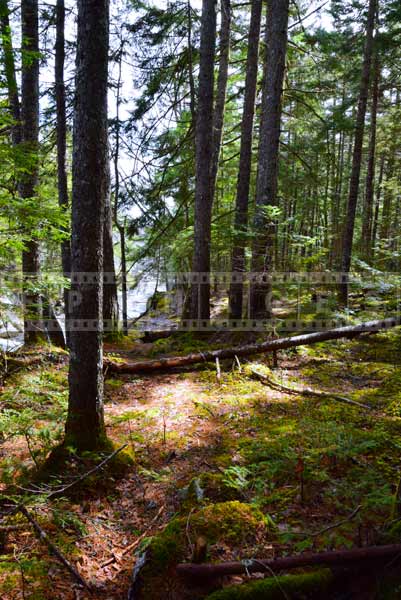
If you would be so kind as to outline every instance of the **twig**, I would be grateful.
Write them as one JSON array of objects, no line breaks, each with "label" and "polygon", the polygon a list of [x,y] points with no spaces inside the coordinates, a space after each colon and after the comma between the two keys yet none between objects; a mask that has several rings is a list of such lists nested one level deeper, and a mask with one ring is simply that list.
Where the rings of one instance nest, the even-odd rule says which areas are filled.
[{"label": "twig", "polygon": [[26,592],[25,594],[26,588],[26,582],[23,567],[19,558],[16,552],[16,550],[14,547],[14,559],[18,565],[20,571],[21,577],[21,588],[22,596],[23,600],[27,599],[26,598]]},{"label": "twig", "polygon": [[20,504],[22,505],[18,505],[18,509],[26,518],[30,523],[35,531],[39,539],[44,542],[48,546],[51,551],[68,570],[78,583],[90,591],[92,589],[89,585],[82,577],[76,569],[65,557],[58,549],[55,545],[49,538],[45,531],[41,527],[34,518],[24,505]]},{"label": "twig", "polygon": [[312,396],[336,400],[348,404],[362,408],[372,410],[371,406],[350,399],[330,392],[325,392],[318,390],[314,390],[310,388],[290,388],[274,380],[265,374],[263,374],[254,369],[251,369],[252,375],[264,384],[269,386],[274,389],[288,394]]},{"label": "twig", "polygon": [[237,364],[239,373],[243,372],[242,371],[242,367],[241,364],[237,355],[235,355],[235,361]]},{"label": "twig", "polygon": [[219,359],[217,356],[215,360],[216,364],[216,377],[219,382],[221,379],[221,371]]},{"label": "twig", "polygon": [[24,433],[25,438],[30,456],[34,463],[36,470],[39,470],[39,466],[34,453],[31,447],[29,434],[29,430],[26,430]]},{"label": "twig", "polygon": [[320,530],[315,532],[292,532],[293,535],[308,537],[317,537],[329,531],[349,522],[358,514],[362,507],[361,505],[358,505],[352,512],[349,516]]},{"label": "twig", "polygon": [[348,517],[333,524],[326,527],[319,531],[309,534],[313,537],[316,537],[328,531],[338,527],[350,521],[358,514],[362,507],[361,505],[358,505]]}]

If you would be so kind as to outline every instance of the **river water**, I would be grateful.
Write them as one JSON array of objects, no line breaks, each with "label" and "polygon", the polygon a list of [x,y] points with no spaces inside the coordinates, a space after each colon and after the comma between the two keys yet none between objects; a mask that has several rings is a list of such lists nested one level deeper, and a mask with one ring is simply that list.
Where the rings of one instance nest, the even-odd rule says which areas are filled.
[{"label": "river water", "polygon": [[[3,293],[0,299],[0,349],[7,352],[11,352],[15,351],[23,345],[23,321],[21,315],[22,307],[20,298],[17,294],[7,293]],[[128,319],[134,319],[145,311],[149,300],[155,292],[157,280],[150,277],[146,277],[133,289],[128,292],[127,305]],[[136,328],[141,330],[145,329],[150,330],[165,329],[173,326],[173,322],[166,317],[162,316],[158,316],[144,319],[136,324]],[[57,312],[57,317],[64,330],[64,313]],[[157,286],[158,291],[164,292],[166,288],[163,282],[159,282]],[[118,296],[121,319],[121,292]]]}]

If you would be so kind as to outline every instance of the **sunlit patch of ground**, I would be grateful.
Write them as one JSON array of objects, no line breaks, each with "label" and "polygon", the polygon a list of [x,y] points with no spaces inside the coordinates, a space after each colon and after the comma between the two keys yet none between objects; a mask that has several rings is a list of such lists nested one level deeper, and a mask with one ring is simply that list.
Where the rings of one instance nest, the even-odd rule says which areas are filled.
[{"label": "sunlit patch of ground", "polygon": [[[0,596],[6,600],[25,598],[106,598],[111,600],[125,598],[137,552],[148,537],[160,531],[185,504],[183,491],[194,478],[209,472],[219,487],[204,493],[255,503],[274,524],[272,542],[275,554],[356,546],[385,541],[389,523],[398,524],[399,509],[394,503],[395,490],[400,477],[399,457],[401,448],[400,369],[393,359],[400,340],[392,334],[381,338],[331,344],[280,354],[275,378],[287,386],[307,386],[348,395],[377,409],[373,414],[332,400],[313,399],[275,391],[248,377],[244,363],[242,373],[228,361],[222,364],[222,378],[218,382],[213,364],[207,370],[148,376],[106,376],[105,416],[108,434],[118,446],[126,442],[134,463],[123,479],[112,481],[80,502],[60,499],[47,503],[25,497],[32,511],[53,540],[97,591],[92,596],[78,589],[70,576],[37,539],[22,518],[17,521],[24,529],[9,533],[0,550]],[[66,366],[45,365],[13,379],[1,390],[1,422],[9,430],[0,447],[3,490],[17,471],[41,461],[62,432],[66,401]],[[35,413],[36,419],[27,436],[17,432],[23,416],[30,423]]]}]

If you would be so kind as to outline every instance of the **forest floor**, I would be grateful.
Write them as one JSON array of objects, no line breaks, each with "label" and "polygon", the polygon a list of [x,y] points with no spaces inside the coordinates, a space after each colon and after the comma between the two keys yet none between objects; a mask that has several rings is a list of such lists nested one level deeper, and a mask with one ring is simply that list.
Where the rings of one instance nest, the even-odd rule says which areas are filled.
[{"label": "forest floor", "polygon": [[[47,500],[44,487],[38,495],[15,487],[16,482],[31,490],[30,479],[62,436],[67,400],[67,356],[43,350],[43,363],[21,369],[5,380],[0,391],[0,464],[2,492],[20,495],[37,521],[95,591],[91,594],[80,589],[62,565],[37,538],[21,514],[2,522],[20,527],[14,531],[0,531],[0,595],[2,599],[47,599],[126,598],[135,561],[152,536],[159,535],[178,514],[187,522],[182,557],[189,561],[197,533],[191,530],[190,516],[208,505],[227,502],[229,511],[245,504],[257,509],[263,520],[263,534],[251,537],[214,536],[208,548],[209,559],[222,561],[250,557],[264,558],[302,552],[356,547],[401,540],[401,508],[397,492],[401,474],[401,333],[399,329],[350,341],[329,342],[279,353],[274,379],[287,386],[308,387],[343,395],[373,407],[370,411],[329,398],[316,398],[276,391],[249,376],[249,365],[265,370],[272,358],[266,355],[240,365],[223,361],[219,380],[213,363],[181,372],[137,376],[123,375],[116,377],[106,373],[105,410],[107,433],[117,447],[126,444],[132,463],[120,478],[107,471],[101,484],[81,494]],[[188,335],[144,345],[132,341],[105,347],[110,357],[159,356],[212,346],[209,341],[193,339]]]}]

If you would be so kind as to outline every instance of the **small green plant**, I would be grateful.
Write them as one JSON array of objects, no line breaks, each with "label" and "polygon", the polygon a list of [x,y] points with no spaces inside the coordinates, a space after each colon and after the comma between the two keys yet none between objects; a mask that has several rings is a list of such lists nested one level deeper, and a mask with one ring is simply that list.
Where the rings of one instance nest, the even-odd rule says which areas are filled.
[{"label": "small green plant", "polygon": [[240,466],[231,466],[224,470],[224,476],[223,483],[227,486],[236,490],[240,491],[244,490],[249,487],[250,483],[248,479],[250,472],[248,468]]}]

